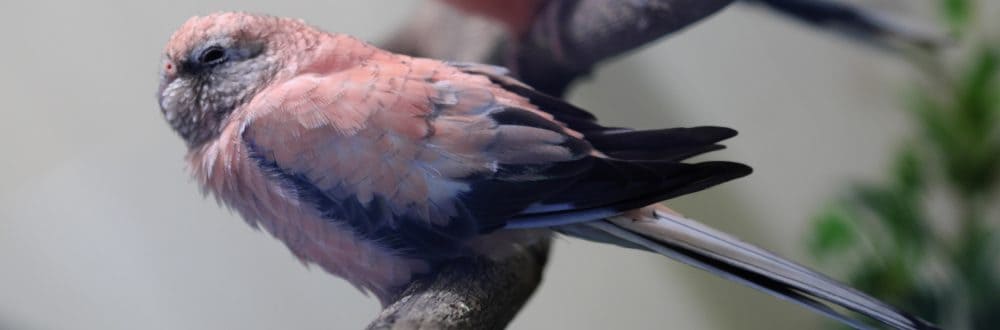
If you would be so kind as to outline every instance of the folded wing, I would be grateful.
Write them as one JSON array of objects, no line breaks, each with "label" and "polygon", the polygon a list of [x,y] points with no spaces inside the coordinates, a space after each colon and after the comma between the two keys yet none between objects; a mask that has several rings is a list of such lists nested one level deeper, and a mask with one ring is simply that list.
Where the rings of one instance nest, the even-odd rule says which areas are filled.
[{"label": "folded wing", "polygon": [[330,221],[346,227],[369,240],[379,242],[403,255],[442,259],[465,253],[464,245],[470,238],[504,227],[538,227],[593,220],[708,187],[750,173],[746,166],[729,162],[681,163],[680,158],[719,148],[715,143],[735,133],[725,128],[703,128],[638,131],[601,127],[588,112],[535,92],[512,80],[497,84],[483,75],[471,74],[439,62],[415,60],[405,66],[363,67],[327,76],[303,76],[265,91],[251,103],[252,113],[241,138],[257,164]]}]

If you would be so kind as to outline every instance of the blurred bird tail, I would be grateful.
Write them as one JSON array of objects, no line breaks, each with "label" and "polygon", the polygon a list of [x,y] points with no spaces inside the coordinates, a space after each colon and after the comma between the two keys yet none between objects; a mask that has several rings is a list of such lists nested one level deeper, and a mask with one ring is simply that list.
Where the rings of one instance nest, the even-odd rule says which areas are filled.
[{"label": "blurred bird tail", "polygon": [[857,329],[868,329],[872,327],[859,320],[832,309],[828,304],[836,305],[869,317],[895,329],[937,329],[934,325],[900,311],[876,299],[802,266],[689,219],[685,218],[662,206],[652,206],[613,218],[581,224],[577,227],[560,229],[569,234],[599,241],[656,252],[684,263],[804,306]]},{"label": "blurred bird tail", "polygon": [[922,24],[911,19],[883,11],[859,7],[842,1],[824,0],[749,0],[749,2],[761,3],[775,10],[807,23],[838,32],[876,47],[898,49],[902,45],[913,46],[926,49],[933,49],[950,43],[951,41],[941,29],[929,24]]}]

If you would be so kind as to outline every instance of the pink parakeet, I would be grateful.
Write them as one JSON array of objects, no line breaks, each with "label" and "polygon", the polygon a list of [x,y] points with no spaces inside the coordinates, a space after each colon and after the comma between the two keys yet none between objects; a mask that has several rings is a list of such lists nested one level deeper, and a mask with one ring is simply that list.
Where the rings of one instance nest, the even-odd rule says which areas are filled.
[{"label": "pink parakeet", "polygon": [[260,227],[285,243],[297,258],[319,266],[380,298],[384,303],[416,275],[426,273],[450,259],[473,255],[498,258],[557,233],[656,252],[804,305],[859,327],[863,326],[819,303],[837,304],[902,330],[928,327],[923,322],[815,272],[682,217],[655,203],[710,187],[751,173],[749,166],[725,161],[683,162],[688,157],[721,148],[717,143],[736,134],[732,129],[716,127],[675,128],[648,130],[603,127],[592,115],[561,100],[540,93],[508,76],[498,67],[410,57],[387,52],[349,36],[324,32],[298,20],[240,13],[221,13],[189,19],[171,38],[166,47],[158,96],[163,116],[188,145],[187,160],[195,178],[210,193],[235,210],[252,226]]}]

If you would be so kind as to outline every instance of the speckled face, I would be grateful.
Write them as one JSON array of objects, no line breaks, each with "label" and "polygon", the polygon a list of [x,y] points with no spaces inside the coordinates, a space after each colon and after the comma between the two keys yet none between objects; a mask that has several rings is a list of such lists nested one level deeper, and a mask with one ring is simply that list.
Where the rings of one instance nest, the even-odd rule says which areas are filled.
[{"label": "speckled face", "polygon": [[166,120],[185,140],[189,147],[196,147],[217,136],[226,117],[260,90],[274,74],[276,65],[265,56],[266,46],[262,33],[242,29],[240,22],[217,17],[193,18],[171,38],[164,57],[159,92],[159,103]]}]

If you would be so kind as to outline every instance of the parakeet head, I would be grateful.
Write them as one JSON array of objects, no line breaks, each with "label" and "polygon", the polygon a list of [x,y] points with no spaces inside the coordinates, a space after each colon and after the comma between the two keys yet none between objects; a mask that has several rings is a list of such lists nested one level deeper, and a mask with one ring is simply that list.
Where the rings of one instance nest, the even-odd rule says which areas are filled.
[{"label": "parakeet head", "polygon": [[288,38],[276,38],[290,25],[278,18],[240,13],[220,13],[190,19],[172,36],[164,51],[158,96],[161,110],[168,122],[187,143],[189,147],[195,147],[217,136],[226,117],[236,109],[246,103],[274,77],[284,62],[280,56],[280,41]]}]

